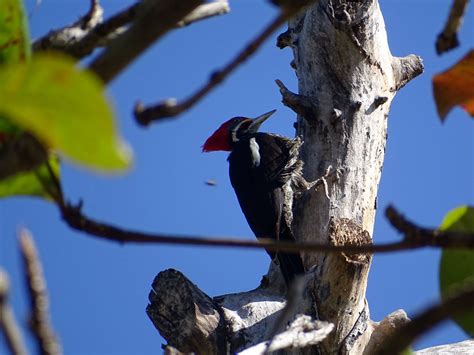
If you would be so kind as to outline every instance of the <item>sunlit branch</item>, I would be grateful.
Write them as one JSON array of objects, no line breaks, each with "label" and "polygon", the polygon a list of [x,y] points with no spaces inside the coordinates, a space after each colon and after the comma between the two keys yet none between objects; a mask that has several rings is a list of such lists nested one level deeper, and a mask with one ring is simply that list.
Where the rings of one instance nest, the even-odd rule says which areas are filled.
[{"label": "sunlit branch", "polygon": [[59,29],[53,30],[33,42],[32,47],[35,52],[52,50],[64,52],[79,59],[89,54],[97,47],[105,41],[104,37],[108,36],[119,28],[113,25],[118,24],[115,20],[116,16],[103,23],[103,9],[97,0],[91,0],[88,12],[74,23]]},{"label": "sunlit branch", "polygon": [[[115,14],[102,23],[102,10],[97,1],[92,1],[90,9],[86,15],[73,24],[50,32],[33,43],[33,49],[36,51],[42,51],[54,49],[68,54],[78,59],[81,59],[92,53],[95,48],[107,46],[112,40],[125,31],[127,26],[135,20],[143,2],[138,2],[131,6]],[[215,16],[224,14],[230,11],[228,2],[224,0],[220,0],[209,3],[203,4],[199,6],[187,16],[178,22],[174,27],[181,27]]]},{"label": "sunlit branch", "polygon": [[29,322],[30,328],[38,345],[39,353],[45,355],[57,355],[62,354],[62,350],[56,335],[52,328],[50,321],[49,310],[49,303],[47,294],[46,283],[44,279],[42,267],[31,235],[26,229],[21,229],[19,236],[20,249],[24,265],[31,312],[30,320]]},{"label": "sunlit branch", "polygon": [[24,341],[19,327],[8,301],[9,285],[9,281],[6,273],[0,267],[0,333],[3,333],[7,347],[12,355],[26,355],[27,353]]}]

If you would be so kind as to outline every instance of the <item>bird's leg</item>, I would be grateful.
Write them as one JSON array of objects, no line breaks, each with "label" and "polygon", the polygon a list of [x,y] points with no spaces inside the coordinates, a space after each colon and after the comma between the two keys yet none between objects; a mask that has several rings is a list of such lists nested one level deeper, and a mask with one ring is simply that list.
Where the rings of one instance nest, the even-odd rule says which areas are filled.
[{"label": "bird's leg", "polygon": [[311,182],[307,183],[307,188],[306,190],[308,191],[313,188],[316,192],[320,186],[323,185],[325,190],[325,194],[328,199],[330,199],[329,194],[329,190],[327,181],[330,180],[336,180],[340,177],[339,176],[343,171],[343,169],[335,169],[330,165],[329,165],[324,175],[321,177]]},{"label": "bird's leg", "polygon": [[325,192],[325,194],[328,200],[330,199],[329,194],[329,190],[326,178],[329,176],[332,170],[332,166],[330,165],[329,165],[324,176],[320,178],[324,186]]}]

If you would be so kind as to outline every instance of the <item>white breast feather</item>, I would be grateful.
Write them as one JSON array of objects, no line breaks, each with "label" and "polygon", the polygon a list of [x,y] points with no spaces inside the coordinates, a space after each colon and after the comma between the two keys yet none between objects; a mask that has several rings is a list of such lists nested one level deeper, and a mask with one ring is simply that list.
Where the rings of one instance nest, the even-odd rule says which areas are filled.
[{"label": "white breast feather", "polygon": [[249,142],[250,144],[250,148],[252,159],[253,167],[258,167],[260,164],[261,156],[260,158],[259,148],[260,148],[255,138],[251,138]]}]

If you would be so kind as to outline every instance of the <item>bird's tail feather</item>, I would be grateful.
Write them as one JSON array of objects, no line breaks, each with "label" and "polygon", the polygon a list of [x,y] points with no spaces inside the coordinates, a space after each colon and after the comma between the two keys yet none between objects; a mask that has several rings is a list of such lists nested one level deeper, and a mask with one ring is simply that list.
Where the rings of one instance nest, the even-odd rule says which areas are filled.
[{"label": "bird's tail feather", "polygon": [[302,260],[299,254],[294,254],[284,253],[278,252],[277,256],[279,263],[280,269],[287,285],[288,286],[295,276],[300,274],[304,274],[305,271]]}]

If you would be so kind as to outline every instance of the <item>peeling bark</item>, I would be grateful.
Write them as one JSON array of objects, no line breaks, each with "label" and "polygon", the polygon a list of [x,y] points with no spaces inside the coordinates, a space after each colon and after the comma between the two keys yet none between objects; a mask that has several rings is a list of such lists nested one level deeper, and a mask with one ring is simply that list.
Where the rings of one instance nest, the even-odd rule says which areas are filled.
[{"label": "peeling bark", "polygon": [[[358,243],[371,240],[376,209],[376,199],[383,163],[387,133],[387,118],[391,102],[397,90],[421,72],[423,68],[419,57],[413,55],[405,58],[393,58],[389,50],[384,23],[377,1],[373,0],[358,2],[321,0],[304,13],[291,21],[289,25],[290,40],[285,40],[293,50],[298,84],[298,95],[311,100],[314,109],[309,116],[302,117],[302,111],[289,105],[298,114],[297,135],[304,140],[300,156],[305,163],[305,177],[310,180],[323,175],[328,166],[344,169],[345,173],[329,187],[329,200],[321,190],[294,202],[294,235],[301,240],[340,243]],[[320,319],[335,322],[335,330],[321,347],[323,353],[361,353],[367,344],[372,328],[368,327],[369,315],[365,294],[371,257],[366,256],[359,260],[338,255],[305,254],[305,267],[317,267],[313,291]],[[334,232],[342,225],[346,228],[343,235]],[[284,104],[288,96],[283,93]]]},{"label": "peeling bark", "polygon": [[[367,284],[368,272],[371,259],[371,255],[347,254],[327,254],[322,263],[316,266],[316,280],[313,285],[313,292],[317,306],[319,318],[335,324],[335,331],[324,341],[325,353],[331,353],[336,352],[336,346],[338,352],[349,353],[354,346],[360,346],[358,339],[366,330],[369,313],[365,298],[365,293],[360,293],[360,290],[365,290]],[[371,239],[369,233],[364,230],[350,219],[334,219],[330,220],[328,231],[330,242],[335,245],[352,244],[360,245],[370,243]],[[335,273],[340,275],[338,279],[332,278]],[[328,347],[335,347],[329,350]],[[340,321],[345,318],[345,322]]]}]

